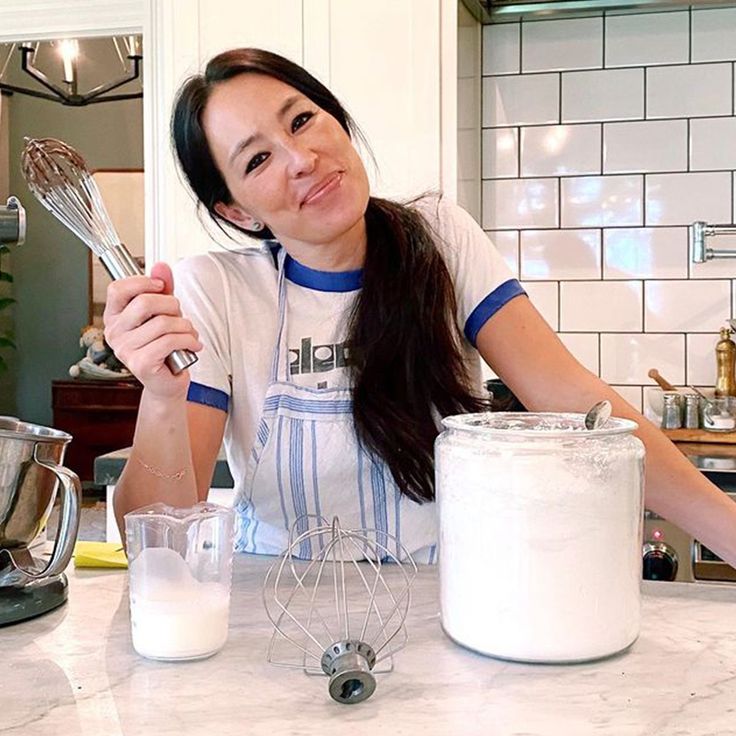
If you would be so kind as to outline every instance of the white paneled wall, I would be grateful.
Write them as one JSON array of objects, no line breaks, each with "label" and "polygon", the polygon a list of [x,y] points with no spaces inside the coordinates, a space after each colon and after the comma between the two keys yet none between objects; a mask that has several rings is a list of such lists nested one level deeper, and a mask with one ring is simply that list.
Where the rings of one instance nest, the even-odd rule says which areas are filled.
[{"label": "white paneled wall", "polygon": [[[715,382],[715,349],[719,327],[734,315],[736,259],[698,264],[689,263],[687,226],[695,220],[733,223],[736,188],[736,110],[735,106],[736,7],[507,23],[483,27],[482,134],[482,224],[547,321],[581,363],[613,385],[638,409],[646,408],[649,368],[656,368],[674,384],[708,386]],[[721,237],[717,247],[736,248],[736,238]]]}]

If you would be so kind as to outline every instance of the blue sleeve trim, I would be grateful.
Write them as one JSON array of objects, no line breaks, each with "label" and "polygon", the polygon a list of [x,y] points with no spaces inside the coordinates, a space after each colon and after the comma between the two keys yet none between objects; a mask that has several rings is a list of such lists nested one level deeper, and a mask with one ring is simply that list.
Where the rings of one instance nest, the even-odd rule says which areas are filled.
[{"label": "blue sleeve trim", "polygon": [[191,382],[188,391],[187,400],[216,408],[228,412],[229,398],[228,394],[223,391],[201,384],[195,382]]},{"label": "blue sleeve trim", "polygon": [[479,303],[468,317],[464,329],[465,336],[475,348],[478,332],[488,320],[493,315],[510,300],[526,293],[517,279],[509,279],[496,288]]}]

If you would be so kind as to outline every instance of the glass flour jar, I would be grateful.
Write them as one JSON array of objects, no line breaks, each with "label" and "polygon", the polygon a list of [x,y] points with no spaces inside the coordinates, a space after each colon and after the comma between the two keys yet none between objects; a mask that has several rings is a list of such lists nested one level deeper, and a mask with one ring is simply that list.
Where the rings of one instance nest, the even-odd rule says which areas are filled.
[{"label": "glass flour jar", "polygon": [[486,413],[452,416],[443,420],[444,430],[435,443],[435,469],[440,531],[439,562],[442,626],[455,642],[487,655],[524,662],[577,662],[600,658],[625,650],[639,636],[642,547],[644,446],[633,434],[636,422],[611,417],[600,430],[585,429],[584,414]]}]

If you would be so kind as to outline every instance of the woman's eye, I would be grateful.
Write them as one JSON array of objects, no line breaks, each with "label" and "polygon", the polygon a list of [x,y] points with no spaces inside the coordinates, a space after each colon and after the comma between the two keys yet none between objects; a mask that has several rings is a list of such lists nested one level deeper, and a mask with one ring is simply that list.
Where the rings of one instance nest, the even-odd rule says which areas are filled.
[{"label": "woman's eye", "polygon": [[266,153],[260,153],[251,158],[246,167],[246,173],[249,173],[260,165],[266,159],[267,155]]},{"label": "woman's eye", "polygon": [[292,124],[292,131],[294,132],[304,125],[313,115],[315,113],[309,112],[305,112],[298,115],[293,119]]},{"label": "woman's eye", "polygon": [[[292,122],[292,132],[296,132],[313,117],[315,113],[311,112],[304,112],[295,117]],[[269,155],[266,153],[259,153],[250,159],[246,166],[245,174],[248,174],[262,164]]]}]

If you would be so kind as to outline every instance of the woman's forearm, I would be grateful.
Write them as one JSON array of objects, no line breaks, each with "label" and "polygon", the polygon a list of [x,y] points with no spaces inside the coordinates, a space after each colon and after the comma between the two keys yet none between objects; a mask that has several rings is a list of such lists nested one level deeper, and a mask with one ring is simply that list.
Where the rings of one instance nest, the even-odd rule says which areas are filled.
[{"label": "woman's forearm", "polygon": [[676,447],[661,431],[638,412],[608,385],[592,374],[581,371],[575,392],[562,391],[556,397],[555,405],[545,409],[585,411],[598,401],[606,397],[613,403],[613,415],[631,419],[639,425],[636,434],[646,447],[645,506],[698,539],[732,566],[736,567],[736,503],[706,478]]},{"label": "woman's forearm", "polygon": [[187,416],[187,403],[184,396],[171,399],[160,399],[153,397],[144,390],[141,398],[132,451],[115,489],[113,503],[116,521],[124,539],[124,515],[130,511],[155,502],[163,502],[176,507],[190,506],[197,502],[197,488],[193,470]]},{"label": "woman's forearm", "polygon": [[619,417],[626,413],[639,423],[637,434],[646,445],[646,507],[700,540],[732,566],[736,567],[736,505],[730,497],[708,480],[673,444],[659,429],[631,409],[622,398],[616,408]]}]

